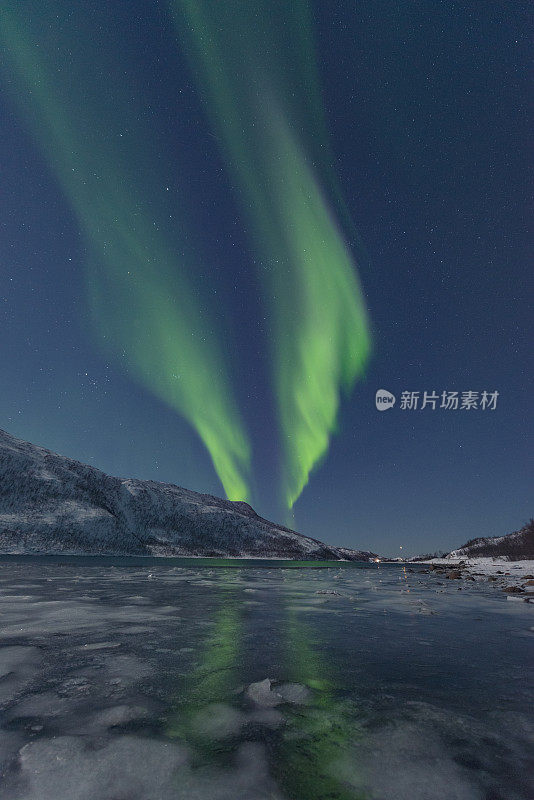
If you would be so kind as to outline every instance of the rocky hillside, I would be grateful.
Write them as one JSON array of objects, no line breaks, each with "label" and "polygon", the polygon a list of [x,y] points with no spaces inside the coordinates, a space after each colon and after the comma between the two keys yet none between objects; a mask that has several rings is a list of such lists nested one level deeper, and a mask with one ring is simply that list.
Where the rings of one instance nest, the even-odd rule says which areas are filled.
[{"label": "rocky hillside", "polygon": [[504,536],[472,539],[461,547],[451,552],[448,557],[452,558],[499,557],[506,557],[511,561],[534,559],[534,519],[531,519],[524,527],[517,531]]},{"label": "rocky hillside", "polygon": [[0,553],[115,554],[119,555],[251,557],[326,560],[369,560],[371,553],[335,548],[263,519],[246,503],[228,501],[209,495],[196,493],[171,484],[111,477],[97,469],[18,439],[0,430]]}]

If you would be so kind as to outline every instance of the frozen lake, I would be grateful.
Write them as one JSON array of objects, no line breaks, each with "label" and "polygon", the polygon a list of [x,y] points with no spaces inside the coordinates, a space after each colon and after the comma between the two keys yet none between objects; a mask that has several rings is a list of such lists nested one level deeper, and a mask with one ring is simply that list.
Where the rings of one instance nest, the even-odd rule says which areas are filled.
[{"label": "frozen lake", "polygon": [[328,564],[288,568],[282,563],[157,560],[12,558],[0,560],[0,732],[1,796],[7,800],[237,800],[355,800],[531,800],[534,796],[534,605],[510,600],[487,582],[439,580],[415,567],[413,572],[397,565]]}]

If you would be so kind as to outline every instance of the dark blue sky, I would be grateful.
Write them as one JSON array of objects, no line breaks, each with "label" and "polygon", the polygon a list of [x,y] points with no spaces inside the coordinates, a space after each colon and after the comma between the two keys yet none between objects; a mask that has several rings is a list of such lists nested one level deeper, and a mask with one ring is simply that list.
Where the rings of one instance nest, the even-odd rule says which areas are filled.
[{"label": "dark blue sky", "polygon": [[[533,244],[529,216],[532,178],[529,142],[533,119],[531,53],[533,14],[527,2],[342,2],[313,4],[317,58],[335,171],[359,241],[352,241],[371,325],[372,351],[365,376],[342,402],[337,434],[295,507],[295,528],[329,542],[392,554],[448,549],[478,535],[497,535],[518,528],[532,513]],[[60,181],[13,97],[8,67],[3,71],[2,144],[0,426],[14,434],[117,475],[167,481],[219,495],[224,493],[206,451],[190,425],[104,353],[91,330],[85,288],[88,248]],[[282,520],[273,477],[279,449],[266,348],[271,326],[261,303],[247,227],[239,207],[238,192],[224,168],[213,129],[162,2],[91,3],[93,19],[103,13],[108,36],[116,39],[124,74],[146,100],[147,151],[157,151],[158,168],[172,192],[186,185],[179,202],[187,207],[196,234],[188,244],[206,267],[194,280],[217,291],[217,315],[227,323],[223,347],[234,363],[235,393],[254,448],[255,509],[265,516]],[[399,405],[381,414],[375,408],[375,391],[381,387],[390,391],[499,391],[496,410],[402,410]],[[38,35],[45,50],[51,34],[45,26]]]}]

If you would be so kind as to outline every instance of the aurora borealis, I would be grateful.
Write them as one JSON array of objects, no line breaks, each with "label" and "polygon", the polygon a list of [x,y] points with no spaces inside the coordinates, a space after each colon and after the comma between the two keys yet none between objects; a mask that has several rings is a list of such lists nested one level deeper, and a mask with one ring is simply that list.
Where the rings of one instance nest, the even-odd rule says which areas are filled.
[{"label": "aurora borealis", "polygon": [[[155,179],[160,166],[147,148],[151,136],[139,120],[141,111],[125,90],[113,94],[112,104],[105,90],[109,72],[100,70],[100,58],[105,60],[108,70],[119,71],[120,61],[111,38],[97,56],[94,43],[103,41],[84,18],[86,53],[82,47],[71,59],[69,72],[60,69],[63,57],[72,54],[69,44],[76,36],[76,17],[71,28],[57,23],[69,17],[65,3],[51,4],[40,8],[31,19],[37,30],[44,26],[52,33],[49,51],[39,51],[28,29],[27,11],[2,14],[2,28],[16,83],[33,128],[76,215],[91,251],[87,259],[87,296],[94,327],[104,347],[112,353],[124,355],[128,371],[192,423],[209,452],[228,499],[249,500],[247,484],[249,455],[248,444],[235,406],[220,343],[207,319],[207,310],[197,299],[188,276],[197,268],[194,257],[184,251],[183,218],[163,230]],[[128,146],[119,146],[123,127],[128,131]],[[94,72],[84,71],[91,56]]]},{"label": "aurora borealis", "polygon": [[[531,514],[525,436],[529,343],[526,139],[528,55],[524,3],[496,4],[489,15],[475,2],[409,5],[400,0],[351,2],[206,0],[95,0],[89,4],[0,0],[0,97],[4,126],[0,380],[0,428],[113,474],[160,480],[250,503],[262,515],[334,544],[405,552],[456,546],[459,526],[466,536],[500,534]],[[390,392],[483,389],[500,391],[496,415],[404,414],[399,408],[377,415],[373,398],[380,387]]]},{"label": "aurora borealis", "polygon": [[328,185],[335,185],[335,175],[328,175],[326,136],[313,45],[312,19],[309,3],[301,0],[290,4],[268,0],[244,4],[238,0],[217,4],[194,0],[174,1],[176,27],[189,46],[200,84],[206,91],[212,121],[222,138],[224,152],[242,190],[243,211],[249,214],[261,253],[261,279],[268,309],[273,318],[272,365],[284,449],[283,491],[288,507],[292,507],[306,484],[312,467],[325,455],[336,422],[341,385],[350,386],[365,364],[370,343],[365,308],[351,256],[329,204]]},{"label": "aurora borealis", "polygon": [[[161,225],[154,179],[159,165],[149,151],[149,133],[139,121],[141,109],[122,86],[110,107],[106,86],[109,74],[117,74],[122,56],[111,39],[100,38],[85,19],[81,52],[69,49],[76,30],[57,21],[69,18],[64,2],[37,11],[31,24],[49,29],[55,46],[39,51],[23,13],[4,13],[4,33],[16,81],[36,133],[71,204],[89,244],[87,295],[95,328],[106,349],[124,355],[128,371],[191,423],[208,450],[229,500],[250,500],[249,479],[250,446],[237,410],[219,336],[213,332],[207,304],[198,301],[188,276],[199,272],[198,257],[184,250],[183,231],[189,224],[187,208],[166,230]],[[177,18],[176,31],[191,30],[212,98],[214,124],[226,141],[231,167],[237,173],[263,254],[262,285],[275,333],[272,345],[273,374],[283,441],[282,493],[289,508],[296,502],[314,465],[325,455],[336,421],[341,385],[349,386],[365,364],[368,348],[366,315],[354,265],[318,178],[323,170],[315,166],[295,134],[299,113],[304,115],[310,134],[321,121],[313,106],[320,89],[312,83],[305,103],[293,103],[288,89],[293,81],[303,85],[315,80],[308,4],[276,8],[278,20],[287,13],[276,54],[271,2],[245,5],[228,3],[209,8],[201,3],[184,3],[185,19]],[[108,69],[85,71],[89,53],[97,65],[102,59]],[[116,147],[123,127],[128,128],[129,149]],[[292,53],[301,49],[301,63],[292,66]],[[70,72],[60,68],[66,52],[70,60]],[[242,53],[235,39],[251,45]],[[98,39],[99,53],[91,52]],[[258,14],[266,24],[257,25]],[[263,36],[254,42],[256,30]]]}]

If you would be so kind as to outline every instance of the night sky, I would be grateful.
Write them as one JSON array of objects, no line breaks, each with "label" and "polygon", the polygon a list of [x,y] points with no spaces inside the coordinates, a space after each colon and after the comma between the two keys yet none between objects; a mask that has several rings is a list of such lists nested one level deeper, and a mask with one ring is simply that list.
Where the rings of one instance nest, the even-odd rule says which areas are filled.
[{"label": "night sky", "polygon": [[[259,513],[328,542],[393,555],[451,549],[474,536],[507,534],[532,516],[533,243],[530,222],[532,98],[531,48],[534,16],[530,2],[351,0],[284,3],[279,0],[161,0],[98,0],[74,5],[61,0],[1,2],[1,96],[2,142],[0,426],[15,435],[120,476],[165,481],[234,499],[247,498]],[[379,388],[397,396],[394,408],[378,412],[374,400]],[[459,408],[440,408],[443,391],[459,393]],[[420,392],[417,408],[402,408],[402,392]],[[495,409],[480,407],[483,392],[499,392]],[[477,408],[460,408],[464,392],[478,392]],[[438,394],[436,408],[421,408],[424,392]]]}]

